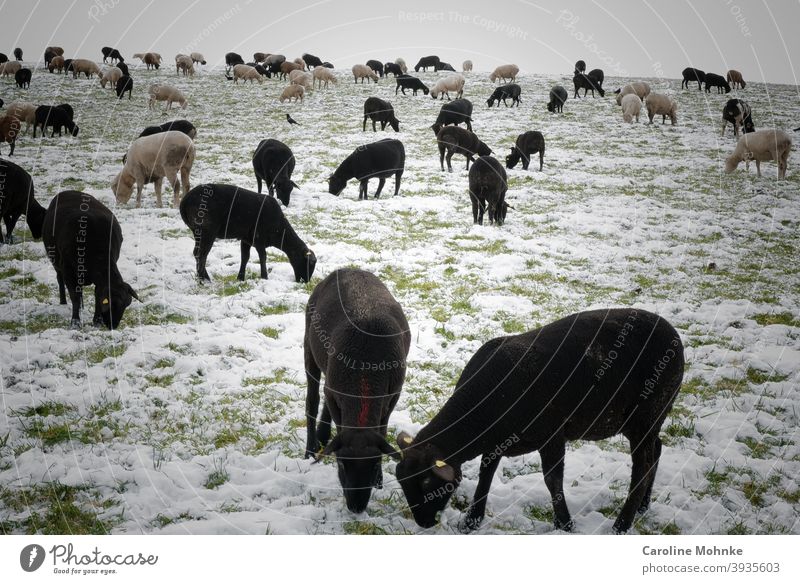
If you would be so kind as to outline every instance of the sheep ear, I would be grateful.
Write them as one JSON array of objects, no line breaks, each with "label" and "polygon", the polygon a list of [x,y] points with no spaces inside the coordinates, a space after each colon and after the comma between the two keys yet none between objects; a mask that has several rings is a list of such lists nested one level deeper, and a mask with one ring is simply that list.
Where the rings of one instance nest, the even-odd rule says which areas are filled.
[{"label": "sheep ear", "polygon": [[451,482],[455,480],[455,470],[453,467],[442,460],[436,459],[431,469],[436,476],[448,482]]},{"label": "sheep ear", "polygon": [[141,302],[141,301],[134,289],[128,284],[126,284],[127,289],[131,296],[138,301]]},{"label": "sheep ear", "polygon": [[413,438],[406,432],[402,431],[397,437],[397,442],[402,451],[409,447],[413,444]]},{"label": "sheep ear", "polygon": [[290,181],[291,186],[295,189],[299,189],[299,187],[294,181]]},{"label": "sheep ear", "polygon": [[398,461],[402,459],[402,454],[393,448],[386,440],[386,439],[380,436],[380,441],[378,447],[382,453],[387,455]]},{"label": "sheep ear", "polygon": [[342,445],[341,435],[337,434],[327,445],[322,451],[318,453],[314,462],[317,463],[321,461],[323,457],[336,453],[340,449]]}]

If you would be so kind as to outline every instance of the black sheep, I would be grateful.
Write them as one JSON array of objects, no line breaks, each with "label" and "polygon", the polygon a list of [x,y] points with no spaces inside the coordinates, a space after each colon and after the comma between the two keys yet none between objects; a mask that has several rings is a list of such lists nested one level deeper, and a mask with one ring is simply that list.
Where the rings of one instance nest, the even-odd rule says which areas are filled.
[{"label": "black sheep", "polygon": [[402,70],[400,66],[393,62],[388,62],[384,64],[384,75],[387,76],[390,72],[396,77],[403,75]]},{"label": "black sheep", "polygon": [[65,59],[63,67],[64,67],[64,72],[65,76],[70,72],[74,73],[72,66],[73,59]]},{"label": "black sheep", "polygon": [[317,66],[323,66],[323,63],[320,58],[312,54],[304,53],[301,57],[306,64],[307,69],[310,70]]},{"label": "black sheep", "polygon": [[591,91],[594,98],[594,91],[597,90],[601,97],[604,97],[605,93],[602,87],[602,84],[604,80],[604,74],[602,70],[598,69],[594,69],[587,74],[580,73],[575,75],[573,78],[574,88],[574,99],[579,97],[578,93],[579,89],[584,89],[584,98],[587,95],[587,91]]},{"label": "black sheep", "polygon": [[431,127],[437,136],[442,127],[452,124],[457,125],[465,123],[468,130],[472,131],[471,118],[473,108],[472,104],[469,100],[462,98],[458,98],[447,103],[442,106],[435,122]]},{"label": "black sheep", "polygon": [[735,136],[739,136],[739,128],[742,127],[742,133],[748,133],[755,132],[755,128],[752,119],[752,114],[750,106],[744,100],[738,99],[730,99],[724,106],[722,112],[723,121],[722,136],[728,123],[731,123],[734,127]]},{"label": "black sheep", "polygon": [[269,69],[258,63],[254,62],[250,62],[245,64],[256,69],[259,74],[268,78],[272,78],[272,74]]},{"label": "black sheep", "polygon": [[419,72],[420,68],[427,72],[428,67],[433,67],[435,71],[438,66],[439,66],[440,60],[438,56],[428,56],[420,59],[416,66],[414,68],[415,72]]},{"label": "black sheep", "polygon": [[399,89],[405,96],[405,89],[411,89],[415,96],[420,89],[424,95],[429,95],[429,88],[418,78],[405,74],[401,74],[396,77],[396,88],[395,92],[396,96]]},{"label": "black sheep", "polygon": [[435,67],[435,71],[451,71],[455,72],[455,70],[451,64],[444,62],[440,61]]},{"label": "black sheep", "polygon": [[376,200],[382,191],[387,177],[394,175],[395,181],[395,197],[399,191],[405,163],[405,150],[403,144],[399,140],[387,138],[358,147],[354,152],[343,161],[328,180],[329,184],[329,193],[339,196],[346,186],[349,179],[355,178],[360,182],[359,191],[359,200],[367,199],[368,181],[372,178],[379,178],[379,183],[375,196]]},{"label": "black sheep", "polygon": [[683,78],[681,87],[688,89],[689,83],[695,81],[697,82],[698,86],[698,90],[702,90],[702,83],[704,83],[706,75],[704,71],[695,68],[687,67],[682,72],[682,76]]},{"label": "black sheep", "polygon": [[507,174],[498,160],[490,156],[480,156],[475,162],[469,173],[469,192],[472,205],[473,219],[475,224],[483,225],[484,213],[488,206],[489,221],[491,225],[495,222],[498,226],[502,226],[506,218],[508,206],[505,200],[507,189]]},{"label": "black sheep", "polygon": [[568,98],[568,94],[565,88],[560,85],[555,85],[550,91],[549,96],[550,100],[547,104],[547,110],[550,112],[563,112],[563,106]]},{"label": "black sheep", "polygon": [[35,115],[35,122],[33,130],[33,136],[36,137],[36,129],[41,126],[42,136],[45,136],[45,127],[52,127],[51,138],[58,131],[59,136],[63,135],[61,130],[65,127],[72,136],[77,136],[80,128],[73,122],[73,112],[72,108],[68,103],[55,106],[47,106],[43,105],[36,108]]},{"label": "black sheep", "polygon": [[126,74],[118,79],[115,87],[115,91],[118,99],[122,99],[125,92],[127,92],[130,100],[132,98],[133,78],[129,75]]},{"label": "black sheep", "polygon": [[579,60],[575,63],[574,74],[575,75],[576,75],[584,73],[586,69],[586,65],[585,61],[581,60]]},{"label": "black sheep", "polygon": [[124,62],[120,61],[116,64],[117,68],[118,68],[122,71],[123,75],[130,75],[128,67]]},{"label": "black sheep", "polygon": [[466,156],[466,169],[469,169],[470,162],[475,162],[475,156],[481,156],[488,155],[492,153],[491,149],[484,143],[471,131],[455,126],[443,126],[437,134],[437,142],[440,155],[440,163],[442,171],[444,170],[445,151],[446,156],[448,171],[452,173],[451,159],[454,154],[460,154]]},{"label": "black sheep", "polygon": [[335,66],[331,63],[326,61],[322,63],[322,66],[328,68],[333,69],[334,67]]},{"label": "black sheep", "polygon": [[[307,428],[306,458],[315,456],[321,446],[320,457],[334,453],[347,507],[351,512],[360,513],[366,509],[372,488],[382,488],[381,457],[385,454],[399,460],[400,455],[386,440],[388,419],[398,400],[404,380],[411,337],[408,323],[401,307],[386,287],[375,275],[359,269],[345,268],[332,273],[316,286],[308,301],[305,326],[304,357],[307,380],[306,412]],[[325,376],[323,409],[316,429],[321,374]],[[335,423],[338,432],[330,442],[331,420]]]},{"label": "black sheep", "polygon": [[48,49],[44,53],[44,61],[45,67],[49,67],[50,63],[54,57],[59,56],[53,51]]},{"label": "black sheep", "polygon": [[103,55],[103,62],[106,64],[107,60],[119,62],[125,61],[117,49],[110,47],[101,47],[101,52]]},{"label": "black sheep", "polygon": [[142,131],[138,137],[142,137],[169,131],[179,131],[185,134],[194,140],[197,133],[196,128],[192,123],[187,120],[172,120],[157,126],[148,126]]},{"label": "black sheep", "polygon": [[10,161],[0,158],[0,214],[6,226],[6,234],[4,238],[1,226],[0,229],[0,244],[13,242],[12,232],[20,216],[24,214],[34,240],[41,238],[45,210],[36,200],[34,196],[34,185],[31,176],[23,169]]},{"label": "black sheep", "polygon": [[373,70],[380,77],[384,77],[384,69],[383,65],[380,61],[376,60],[369,60],[366,62],[366,66]]},{"label": "black sheep", "polygon": [[399,125],[400,121],[395,117],[393,106],[389,102],[373,96],[368,98],[364,104],[364,115],[362,131],[366,131],[366,125],[368,117],[372,121],[373,131],[376,132],[376,122],[380,122],[382,131],[384,131],[388,123],[395,132],[399,132]]},{"label": "black sheep", "polygon": [[16,61],[22,61],[23,59],[23,52],[21,48],[18,47],[13,50],[13,53]]},{"label": "black sheep", "polygon": [[710,93],[710,87],[717,87],[717,93],[722,93],[723,89],[726,94],[731,91],[730,85],[724,76],[712,73],[706,73],[705,78],[705,92]]},{"label": "black sheep", "polygon": [[545,483],[552,498],[555,528],[569,530],[574,526],[563,493],[565,446],[571,440],[600,440],[623,434],[630,442],[633,465],[629,494],[613,527],[616,532],[628,531],[637,511],[644,512],[649,504],[661,450],[659,431],[680,389],[684,366],[684,351],[679,335],[667,321],[654,314],[638,309],[623,308],[588,311],[574,314],[527,333],[493,339],[481,347],[464,368],[453,394],[435,417],[413,439],[403,432],[397,437],[404,457],[395,470],[417,524],[427,528],[436,524],[436,513],[444,508],[461,480],[461,464],[482,454],[478,483],[473,500],[461,525],[462,530],[477,529],[483,518],[492,479],[502,457],[517,456],[539,450]]},{"label": "black sheep", "polygon": [[262,193],[262,181],[266,182],[268,190],[270,196],[275,196],[277,191],[277,197],[285,206],[289,206],[291,192],[295,188],[300,188],[291,179],[295,164],[295,158],[290,148],[280,141],[273,139],[265,139],[260,142],[255,151],[252,161],[258,187],[258,193]]},{"label": "black sheep", "polygon": [[521,159],[524,171],[528,169],[530,158],[532,154],[539,153],[540,167],[540,172],[543,167],[543,161],[545,150],[545,141],[541,132],[535,131],[528,131],[518,136],[514,145],[511,149],[511,153],[506,158],[506,167],[512,170]]},{"label": "black sheep", "polygon": [[8,57],[6,54],[2,53],[0,53],[0,64],[4,63],[9,61]]},{"label": "black sheep", "polygon": [[487,101],[488,107],[492,107],[496,101],[499,108],[499,106],[501,99],[508,108],[507,98],[512,100],[512,108],[515,104],[519,107],[520,101],[521,89],[519,85],[514,83],[507,84],[497,87]]},{"label": "black sheep", "polygon": [[231,185],[215,184],[204,184],[191,189],[180,202],[180,214],[185,223],[192,231],[195,242],[193,254],[196,259],[198,279],[211,280],[206,268],[207,257],[216,239],[241,239],[241,264],[237,278],[244,281],[246,266],[250,256],[250,247],[255,247],[259,257],[262,279],[268,279],[268,271],[266,267],[266,247],[274,247],[281,250],[286,254],[293,269],[296,282],[308,282],[312,278],[316,263],[316,256],[298,236],[284,215],[278,202],[274,198]]},{"label": "black sheep", "polygon": [[57,274],[60,304],[66,304],[66,293],[68,291],[72,305],[72,327],[80,327],[80,309],[82,305],[83,287],[93,284],[95,288],[95,304],[93,322],[95,326],[105,325],[109,329],[116,329],[126,309],[134,298],[138,300],[136,293],[123,279],[116,265],[118,260],[123,239],[121,228],[115,216],[107,207],[90,195],[79,191],[62,191],[52,200],[45,215],[42,234],[44,246]]},{"label": "black sheep", "polygon": [[233,52],[225,53],[225,62],[227,69],[231,69],[233,67],[238,64],[245,64],[245,62],[242,57],[242,56],[238,54]]},{"label": "black sheep", "polygon": [[30,87],[30,82],[32,77],[32,73],[30,69],[26,68],[22,68],[15,73],[15,81],[18,87],[23,89]]}]

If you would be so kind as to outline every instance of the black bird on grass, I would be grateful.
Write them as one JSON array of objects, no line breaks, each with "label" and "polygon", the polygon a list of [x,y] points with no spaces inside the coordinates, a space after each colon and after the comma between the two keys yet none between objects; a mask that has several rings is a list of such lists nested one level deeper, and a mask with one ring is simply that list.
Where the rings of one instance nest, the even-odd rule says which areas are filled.
[{"label": "black bird on grass", "polygon": [[287,113],[286,116],[286,118],[289,124],[290,124],[301,125],[297,122]]}]

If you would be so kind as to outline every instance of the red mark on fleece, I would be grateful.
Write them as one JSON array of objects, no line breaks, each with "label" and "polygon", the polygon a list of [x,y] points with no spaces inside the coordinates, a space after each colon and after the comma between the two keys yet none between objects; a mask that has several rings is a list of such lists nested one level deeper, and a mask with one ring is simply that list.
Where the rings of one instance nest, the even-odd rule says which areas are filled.
[{"label": "red mark on fleece", "polygon": [[358,426],[363,427],[367,425],[369,412],[370,386],[366,377],[362,377],[360,384],[360,407],[358,417]]}]

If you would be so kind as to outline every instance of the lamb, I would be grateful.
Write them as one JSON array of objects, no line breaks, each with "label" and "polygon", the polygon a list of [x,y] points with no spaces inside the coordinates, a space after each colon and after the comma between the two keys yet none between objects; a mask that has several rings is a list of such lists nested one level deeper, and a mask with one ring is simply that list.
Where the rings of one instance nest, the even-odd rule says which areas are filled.
[{"label": "lamb", "polygon": [[677,112],[678,106],[676,101],[667,95],[655,93],[650,93],[647,98],[646,105],[649,121],[651,125],[655,115],[662,115],[662,126],[667,116],[670,116],[672,126],[677,123]]},{"label": "lamb", "polygon": [[329,88],[328,87],[329,82],[335,84],[339,81],[338,80],[334,73],[331,72],[331,70],[323,66],[317,66],[313,71],[312,75],[315,85],[318,81],[320,90],[324,84],[325,88]]},{"label": "lamb", "polygon": [[351,178],[355,178],[360,182],[359,193],[359,200],[367,199],[368,181],[372,178],[379,178],[379,183],[374,198],[379,198],[387,177],[394,174],[395,180],[395,188],[394,195],[398,196],[405,163],[405,150],[401,141],[393,139],[384,139],[357,148],[353,153],[344,160],[329,178],[329,193],[339,196]]},{"label": "lamb", "polygon": [[604,80],[604,72],[600,69],[595,69],[586,74],[581,73],[574,75],[573,79],[574,89],[574,98],[578,98],[579,94],[578,93],[579,89],[583,89],[584,93],[583,97],[586,97],[588,91],[591,91],[594,98],[594,91],[597,90],[601,97],[604,97],[605,93],[602,87],[602,84]]},{"label": "lamb", "polygon": [[94,62],[87,59],[72,59],[72,66],[73,78],[77,78],[82,72],[86,77],[87,79],[92,77],[94,75],[101,76],[101,71],[98,65]]},{"label": "lamb", "polygon": [[115,91],[118,99],[122,99],[125,92],[128,92],[129,100],[132,98],[133,78],[129,75],[125,74],[116,82]]},{"label": "lamb", "polygon": [[282,103],[287,100],[292,101],[293,98],[296,101],[303,101],[304,97],[304,87],[301,85],[290,85],[285,87],[281,94],[279,98],[280,102]]},{"label": "lamb", "polygon": [[158,126],[148,126],[140,133],[139,137],[143,137],[170,131],[178,131],[183,133],[193,140],[195,139],[197,132],[195,126],[187,120],[173,120],[164,123]]},{"label": "lamb", "polygon": [[487,155],[478,157],[469,173],[469,191],[472,207],[474,224],[483,225],[483,217],[487,206],[490,224],[496,223],[498,227],[504,224],[507,213],[508,206],[505,200],[507,189],[507,176],[505,170],[497,159]]},{"label": "lamb", "polygon": [[442,127],[452,124],[457,125],[465,123],[468,130],[472,131],[471,118],[473,107],[470,101],[462,98],[454,100],[449,103],[443,104],[435,122],[431,127],[437,136]]},{"label": "lamb", "polygon": [[688,89],[689,83],[695,81],[697,82],[698,86],[698,90],[702,90],[702,83],[704,83],[706,75],[704,71],[691,67],[687,67],[682,71],[682,75],[683,79],[680,87]]},{"label": "lamb", "polygon": [[225,53],[225,61],[226,67],[229,71],[233,67],[237,65],[241,65],[245,64],[245,62],[242,57],[242,56],[238,54],[233,52]]},{"label": "lamb", "polygon": [[578,75],[584,73],[586,69],[586,65],[585,61],[581,60],[578,60],[575,64],[574,71],[574,75]]},{"label": "lamb", "polygon": [[21,63],[17,61],[8,61],[0,64],[0,73],[4,77],[8,77],[16,74],[22,67]]},{"label": "lamb", "polygon": [[462,71],[465,72],[471,72],[473,69],[473,62],[470,60],[465,60],[462,64]]},{"label": "lamb", "polygon": [[419,72],[420,68],[427,72],[428,67],[433,67],[435,71],[440,61],[439,57],[434,55],[421,58],[418,62],[414,68],[415,72]]},{"label": "lamb", "polygon": [[51,60],[47,64],[48,72],[53,73],[56,68],[60,74],[65,66],[65,60],[63,56],[53,56]]},{"label": "lamb", "polygon": [[123,75],[122,70],[117,67],[110,67],[105,70],[100,78],[101,87],[105,88],[107,83],[109,84],[109,88],[112,90],[116,88],[116,84]]},{"label": "lamb", "polygon": [[20,119],[10,113],[4,116],[0,116],[0,144],[7,142],[10,146],[10,151],[9,156],[13,155],[15,148],[17,135],[19,135],[21,123]]},{"label": "lamb", "polygon": [[216,238],[241,240],[241,263],[237,278],[243,282],[251,247],[255,247],[260,260],[260,278],[267,279],[269,273],[266,266],[266,247],[274,247],[286,253],[293,271],[296,282],[310,282],[317,260],[313,251],[301,240],[284,215],[278,202],[273,198],[231,185],[217,184],[203,184],[192,189],[182,200],[180,206],[180,216],[192,232],[195,242],[193,254],[196,259],[197,275],[200,280],[211,281],[206,266],[207,257]]},{"label": "lamb", "polygon": [[384,131],[388,123],[395,132],[399,132],[399,125],[400,121],[395,117],[393,106],[389,102],[373,96],[366,99],[364,106],[364,115],[362,132],[366,130],[367,118],[371,119],[374,133],[376,130],[376,122],[380,122],[382,131]]},{"label": "lamb", "polygon": [[385,76],[384,75],[383,65],[380,61],[371,59],[366,62],[366,66],[370,68],[374,72],[381,77]]},{"label": "lamb", "polygon": [[634,118],[638,124],[639,120],[639,117],[642,105],[642,102],[638,95],[631,93],[621,97],[621,103],[623,116],[623,120],[628,123],[632,123]]},{"label": "lamb", "polygon": [[320,58],[312,54],[304,53],[302,56],[302,60],[305,62],[306,66],[309,71],[319,66],[322,66],[323,62]]},{"label": "lamb", "polygon": [[455,70],[451,64],[441,61],[435,70],[438,71],[450,71],[455,72]]},{"label": "lamb", "polygon": [[117,49],[111,47],[102,47],[101,52],[103,56],[103,63],[107,63],[109,60],[113,62],[120,62],[124,60],[120,53]]},{"label": "lamb", "polygon": [[22,89],[29,88],[32,75],[31,69],[26,68],[22,68],[15,73],[15,82],[18,87]]},{"label": "lamb", "polygon": [[541,132],[535,131],[528,131],[518,136],[515,143],[506,159],[506,168],[513,169],[520,160],[522,161],[523,170],[527,170],[530,160],[531,154],[539,153],[540,171],[542,171],[545,148],[545,141]]},{"label": "lamb", "polygon": [[460,154],[466,156],[466,168],[468,171],[470,162],[475,162],[475,156],[482,156],[491,154],[492,150],[473,133],[469,130],[464,129],[457,126],[445,126],[441,128],[436,137],[440,156],[440,163],[442,171],[444,170],[445,151],[448,169],[448,172],[452,172],[451,158],[455,154]]},{"label": "lamb", "polygon": [[396,88],[395,92],[396,96],[399,89],[405,96],[405,89],[411,89],[413,95],[417,95],[417,91],[421,90],[425,96],[429,94],[429,88],[418,78],[404,74],[396,77]]},{"label": "lamb", "polygon": [[463,95],[463,91],[465,82],[465,78],[459,74],[454,74],[437,81],[431,89],[430,94],[433,99],[437,99],[441,93],[441,99],[444,99],[445,95],[449,101],[450,99],[449,92],[455,92],[457,98],[461,98]]},{"label": "lamb", "polygon": [[176,74],[183,73],[184,76],[188,76],[192,77],[194,74],[194,60],[189,56],[180,54],[175,57],[176,65]]},{"label": "lamb", "polygon": [[365,78],[374,80],[378,84],[378,77],[372,69],[365,65],[357,64],[352,67],[352,72],[354,77],[354,81],[356,84],[360,78],[363,84]]},{"label": "lamb", "polygon": [[773,160],[777,161],[778,171],[778,179],[785,179],[789,156],[791,151],[792,143],[791,136],[783,130],[767,129],[744,134],[740,137],[732,154],[725,160],[725,173],[732,173],[738,166],[740,162],[745,161],[748,168],[751,160],[755,160],[758,177],[761,177],[760,162]]},{"label": "lamb", "polygon": [[731,87],[727,80],[721,76],[713,73],[706,73],[705,78],[705,92],[710,93],[710,87],[716,87],[718,94],[723,92],[727,94],[731,91]]},{"label": "lamb", "polygon": [[616,91],[616,101],[617,105],[622,105],[622,99],[625,95],[634,94],[638,96],[642,102],[645,100],[651,91],[649,84],[645,82],[634,82],[624,86]]},{"label": "lamb", "polygon": [[489,77],[490,81],[493,83],[497,80],[501,80],[504,82],[514,82],[519,72],[519,67],[514,64],[507,64],[496,67]]},{"label": "lamb", "polygon": [[2,180],[0,184],[0,215],[6,227],[5,237],[0,226],[0,246],[4,243],[10,244],[14,242],[12,233],[20,216],[24,214],[32,235],[34,239],[41,239],[45,210],[36,200],[34,194],[34,185],[31,176],[19,166],[9,161],[0,158],[0,176]]},{"label": "lamb", "polygon": [[16,117],[21,122],[26,122],[25,133],[29,131],[30,126],[35,125],[36,121],[36,113],[37,106],[26,102],[16,101],[9,104],[7,108],[8,115]]},{"label": "lamb", "polygon": [[408,70],[407,65],[403,58],[396,58],[395,60],[395,64],[397,64],[400,68],[403,74],[406,74]]},{"label": "lamb", "polygon": [[684,349],[678,333],[665,319],[640,309],[625,308],[588,311],[574,314],[527,333],[496,338],[483,345],[469,361],[457,383],[455,391],[435,417],[413,438],[402,431],[397,437],[403,456],[395,470],[417,524],[431,528],[461,481],[461,464],[483,454],[475,496],[460,526],[465,532],[478,528],[482,522],[492,478],[503,456],[512,457],[538,450],[541,457],[543,475],[553,503],[555,528],[570,531],[574,526],[564,497],[563,480],[566,441],[582,439],[599,440],[622,434],[631,442],[633,467],[629,493],[613,528],[618,534],[629,530],[636,512],[648,509],[661,450],[659,431],[679,391],[683,377]]},{"label": "lamb", "polygon": [[746,87],[746,83],[743,78],[741,72],[732,69],[727,72],[726,76],[726,80],[731,84],[734,89],[739,88],[743,89]]},{"label": "lamb", "polygon": [[238,64],[233,67],[233,78],[234,84],[237,84],[239,79],[242,79],[244,83],[256,81],[260,84],[263,84],[263,77],[254,67],[243,64]]},{"label": "lamb", "polygon": [[56,130],[61,137],[62,133],[62,128],[66,128],[69,133],[75,138],[79,132],[79,128],[73,121],[74,114],[73,109],[68,103],[55,106],[47,106],[43,105],[36,108],[35,115],[35,121],[33,131],[33,136],[36,137],[36,129],[41,126],[42,136],[44,137],[46,127],[52,127],[51,137],[54,137]]},{"label": "lamb", "polygon": [[137,53],[133,55],[133,58],[139,58],[146,66],[147,70],[154,69],[159,69],[162,60],[160,56],[156,53],[150,52],[145,53]]},{"label": "lamb", "polygon": [[383,72],[384,76],[388,76],[390,73],[394,75],[395,78],[404,74],[400,66],[395,63],[391,62],[385,62]]},{"label": "lamb", "polygon": [[[360,513],[366,510],[373,487],[382,488],[381,457],[385,454],[399,461],[400,455],[386,440],[388,420],[399,398],[404,380],[411,339],[409,325],[401,307],[383,283],[373,274],[356,268],[343,268],[332,273],[316,286],[308,301],[305,323],[304,357],[307,380],[306,413],[307,429],[306,458],[315,456],[320,446],[324,447],[318,456],[336,455],[340,482],[347,507],[351,512]],[[321,373],[325,377],[323,409],[316,429]],[[335,423],[338,432],[330,442],[331,420]],[[351,365],[357,361],[366,367],[357,368]]]},{"label": "lamb", "polygon": [[173,103],[178,103],[184,110],[187,106],[187,101],[183,94],[175,87],[167,85],[152,84],[148,90],[149,99],[148,104],[148,109],[154,109],[157,101],[167,101],[167,110],[171,109]]},{"label": "lamb", "polygon": [[197,52],[193,52],[189,54],[191,59],[192,59],[193,63],[198,63],[202,65],[206,65],[207,63],[204,57],[201,53]]},{"label": "lamb", "polygon": [[285,80],[287,76],[291,71],[304,69],[300,65],[294,62],[285,61],[280,64],[279,69],[279,74],[280,78]]},{"label": "lamb", "polygon": [[302,70],[295,70],[290,73],[290,84],[299,85],[303,86],[306,89],[313,89],[314,80],[312,74],[303,72]]},{"label": "lamb", "polygon": [[44,246],[57,275],[60,304],[67,304],[66,294],[68,293],[72,304],[71,328],[81,328],[80,311],[83,301],[83,287],[94,284],[95,288],[95,303],[93,321],[94,326],[105,325],[109,330],[117,329],[126,309],[134,299],[140,300],[132,287],[124,281],[117,267],[123,237],[119,223],[114,215],[106,206],[90,195],[82,192],[68,190],[58,193],[51,202],[45,214],[42,233]]},{"label": "lamb", "polygon": [[277,191],[277,197],[285,206],[289,206],[291,191],[299,186],[290,179],[295,166],[295,158],[290,148],[280,141],[273,139],[265,139],[259,143],[253,156],[252,162],[258,186],[258,193],[262,193],[262,181],[266,182],[269,194],[274,197]]},{"label": "lamb", "polygon": [[487,101],[487,105],[491,108],[496,101],[499,108],[499,106],[501,99],[507,108],[508,106],[506,99],[512,99],[512,108],[516,102],[517,108],[520,103],[520,99],[521,89],[519,85],[514,83],[509,84],[497,87]]},{"label": "lamb", "polygon": [[565,88],[560,85],[555,85],[550,91],[549,96],[550,100],[547,104],[547,110],[550,112],[563,112],[563,106],[568,98],[568,94]]},{"label": "lamb", "polygon": [[189,179],[195,156],[195,147],[192,139],[182,132],[172,130],[138,138],[133,141],[127,152],[123,169],[117,174],[112,183],[112,190],[119,204],[125,204],[131,199],[134,183],[137,189],[136,208],[140,207],[144,185],[150,182],[154,182],[157,207],[162,207],[161,193],[163,180],[166,177],[174,192],[173,202],[175,207],[179,204],[182,183],[184,197],[190,188]]},{"label": "lamb", "polygon": [[756,131],[752,119],[752,114],[750,106],[744,100],[738,99],[732,99],[727,102],[722,111],[723,123],[722,133],[723,137],[728,121],[734,126],[734,133],[737,138],[739,135],[739,128],[742,127],[742,133],[750,133]]}]

